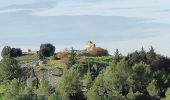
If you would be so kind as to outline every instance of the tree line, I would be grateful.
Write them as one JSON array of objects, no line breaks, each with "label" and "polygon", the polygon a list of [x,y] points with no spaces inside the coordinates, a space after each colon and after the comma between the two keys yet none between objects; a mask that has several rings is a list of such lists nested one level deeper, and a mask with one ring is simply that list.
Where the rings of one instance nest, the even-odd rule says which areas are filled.
[{"label": "tree line", "polygon": [[[16,60],[15,61],[15,56],[11,56],[11,49],[5,47],[2,52],[3,58],[0,62],[0,99],[5,100],[170,100],[170,58],[161,55],[156,53],[152,45],[150,49],[151,50],[147,51],[143,48],[139,51],[137,51],[130,53],[126,56],[123,56],[117,48],[111,60],[104,61],[108,64],[105,68],[95,64],[88,64],[92,61],[84,60],[82,63],[80,60],[82,56],[76,54],[73,48],[68,55],[68,65],[67,63],[68,68],[61,77],[61,78],[54,88],[49,83],[47,78],[39,79],[35,78],[34,83],[31,87],[28,87],[25,82],[21,80],[22,76],[22,72],[20,66]],[[52,44],[41,44],[39,54],[40,59],[44,59],[46,57],[54,56],[55,48]],[[32,74],[28,77],[37,77],[36,76],[33,68],[31,71]],[[99,63],[98,59],[97,61],[93,60],[93,62]],[[105,57],[110,57],[110,55],[106,55]]]}]

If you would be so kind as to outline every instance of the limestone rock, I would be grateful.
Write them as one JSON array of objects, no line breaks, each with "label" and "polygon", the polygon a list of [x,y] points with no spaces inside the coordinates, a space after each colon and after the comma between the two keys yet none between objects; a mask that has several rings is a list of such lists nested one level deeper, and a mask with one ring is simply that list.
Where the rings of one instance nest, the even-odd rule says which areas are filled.
[{"label": "limestone rock", "polygon": [[87,52],[91,51],[96,47],[95,44],[94,45],[92,41],[88,41],[86,44],[85,49]]},{"label": "limestone rock", "polygon": [[28,78],[26,82],[28,87],[32,88],[34,86],[37,84],[38,84],[38,79],[35,77],[31,78]]}]

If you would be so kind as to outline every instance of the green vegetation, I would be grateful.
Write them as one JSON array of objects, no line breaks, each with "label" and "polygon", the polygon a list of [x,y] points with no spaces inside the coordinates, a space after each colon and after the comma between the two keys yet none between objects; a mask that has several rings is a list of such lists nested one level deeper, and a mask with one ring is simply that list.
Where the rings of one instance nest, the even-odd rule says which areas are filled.
[{"label": "green vegetation", "polygon": [[95,79],[94,84],[90,89],[87,96],[89,100],[107,100],[122,99],[123,97],[121,93],[123,93],[125,89],[126,91],[128,88],[127,86],[128,82],[127,80],[129,75],[129,71],[127,70],[129,70],[125,62],[125,60],[122,60],[121,62],[117,64],[113,64],[112,66],[107,67],[105,71],[102,73]]},{"label": "green vegetation", "polygon": [[0,81],[11,79],[16,78],[20,76],[19,74],[20,74],[19,70],[20,68],[16,60],[12,58],[5,58],[1,60],[0,63]]},{"label": "green vegetation", "polygon": [[16,60],[18,60],[20,64],[30,63],[28,62],[39,60],[38,55],[35,53],[31,53],[33,54],[28,54],[20,56],[21,57],[16,57]]},{"label": "green vegetation", "polygon": [[85,76],[84,83],[84,87],[85,85],[87,89],[90,89],[93,84],[93,79],[92,74],[88,68],[87,74]]},{"label": "green vegetation", "polygon": [[166,98],[162,100],[169,100],[170,98],[170,88],[167,89],[165,94]]},{"label": "green vegetation", "polygon": [[50,93],[50,88],[48,80],[46,78],[42,78],[40,81],[40,83],[37,90],[36,89],[36,93],[38,97],[38,99],[42,100],[47,99]]},{"label": "green vegetation", "polygon": [[7,83],[2,86],[2,84],[0,87],[6,89],[4,90],[7,90],[2,93],[3,94],[0,98],[2,100],[33,100],[32,91],[31,89],[26,87],[23,85],[19,83],[17,79],[13,79],[13,80],[6,82]]},{"label": "green vegetation", "polygon": [[76,64],[77,59],[76,54],[74,51],[74,49],[72,47],[70,55],[68,57],[68,64],[67,62],[68,70],[70,68],[75,64]]},{"label": "green vegetation", "polygon": [[82,67],[81,65],[77,65],[77,66],[72,67],[68,72],[64,74],[62,78],[59,82],[56,87],[56,92],[58,92],[57,95],[58,93],[58,98],[61,100],[67,100],[71,99],[73,100],[77,99],[81,99],[81,94],[80,96],[81,91],[79,83],[79,77],[80,79],[79,75],[82,73],[78,73],[82,71],[80,67]]},{"label": "green vegetation", "polygon": [[10,55],[11,47],[7,46],[5,46],[2,51],[1,54],[2,57],[4,58],[8,56],[10,57]]},{"label": "green vegetation", "polygon": [[112,56],[103,56],[101,57],[87,57],[86,60],[88,62],[93,62],[104,63],[108,63],[113,61],[114,59],[114,57]]},{"label": "green vegetation", "polygon": [[[71,49],[70,51],[60,52],[56,54],[42,51],[45,53],[49,53],[49,55],[43,55],[44,59],[40,59],[38,54],[31,54],[23,55],[19,57],[12,57],[8,56],[8,51],[10,51],[8,47],[3,51],[5,56],[0,62],[0,100],[169,100],[170,96],[170,58],[157,54],[151,46],[150,51],[146,52],[143,47],[140,51],[136,51],[127,55],[128,56],[123,56],[117,49],[113,55],[103,56],[98,56],[96,57],[92,56],[78,55],[76,50]],[[27,65],[23,67],[19,67],[23,65]],[[61,70],[65,72],[60,73]]]},{"label": "green vegetation", "polygon": [[35,71],[40,71],[42,69],[47,69],[45,70],[50,69],[61,68],[62,69],[66,67],[66,65],[59,60],[53,60],[51,59],[47,62],[48,63],[41,66],[37,66],[35,69],[34,67]]},{"label": "green vegetation", "polygon": [[114,54],[115,61],[118,62],[121,60],[122,56],[122,55],[117,48]]},{"label": "green vegetation", "polygon": [[22,55],[22,50],[19,48],[12,48],[9,46],[5,46],[2,51],[1,55],[3,58],[8,57],[17,57]]},{"label": "green vegetation", "polygon": [[157,80],[153,80],[148,84],[147,88],[147,92],[148,90],[149,95],[153,97],[158,96],[159,92],[157,84]]},{"label": "green vegetation", "polygon": [[52,44],[48,43],[46,44],[41,44],[39,52],[39,58],[42,59],[45,57],[49,57],[53,55],[54,55],[55,49],[55,48]]}]

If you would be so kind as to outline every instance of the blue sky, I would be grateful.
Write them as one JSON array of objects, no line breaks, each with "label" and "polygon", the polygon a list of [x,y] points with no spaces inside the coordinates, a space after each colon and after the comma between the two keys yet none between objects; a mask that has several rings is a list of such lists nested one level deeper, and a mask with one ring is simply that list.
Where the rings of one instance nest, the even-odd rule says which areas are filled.
[{"label": "blue sky", "polygon": [[117,47],[124,55],[137,49],[139,50],[142,46],[148,49],[152,45],[154,46],[157,52],[161,52],[165,55],[170,56],[169,48],[170,48],[169,42],[170,42],[170,2],[169,0],[9,0],[1,0],[0,3],[0,46],[1,48],[6,45],[9,45],[13,47],[20,47],[25,50],[29,48],[38,49],[38,46],[42,43],[50,42],[54,44],[58,50],[62,50],[66,48],[74,47],[78,49],[83,49],[85,42],[90,40],[95,42],[97,46],[103,47],[107,49],[112,53]]}]

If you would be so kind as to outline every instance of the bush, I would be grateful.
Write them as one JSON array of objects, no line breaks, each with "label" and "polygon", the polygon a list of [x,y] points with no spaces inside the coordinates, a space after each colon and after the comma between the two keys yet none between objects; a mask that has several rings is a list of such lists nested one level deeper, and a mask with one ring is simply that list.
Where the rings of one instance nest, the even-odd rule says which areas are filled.
[{"label": "bush", "polygon": [[22,56],[22,50],[19,48],[12,48],[10,53],[11,55],[11,57],[15,57]]},{"label": "bush", "polygon": [[2,51],[1,55],[3,58],[8,57],[15,57],[22,56],[22,50],[19,48],[12,48],[9,46],[5,46]]},{"label": "bush", "polygon": [[88,53],[92,56],[108,56],[109,55],[107,50],[102,48],[98,48],[100,47],[96,48],[95,48]]},{"label": "bush", "polygon": [[57,58],[63,60],[61,59],[67,58],[69,54],[66,52],[58,52],[56,55]]},{"label": "bush", "polygon": [[2,57],[4,58],[8,56],[10,57],[11,47],[7,46],[5,46],[2,51],[1,54]]},{"label": "bush", "polygon": [[53,55],[54,55],[55,50],[55,46],[51,45],[53,44],[48,43],[46,44],[41,44],[39,54],[40,59],[44,57],[49,57]]},{"label": "bush", "polygon": [[111,56],[103,56],[101,57],[90,57],[86,58],[86,61],[89,62],[93,62],[104,63],[108,63],[113,61],[115,59]]},{"label": "bush", "polygon": [[18,64],[17,60],[16,60],[12,58],[5,58],[1,60],[0,63],[0,80],[12,79],[15,78],[19,77],[20,73],[20,66]]}]

